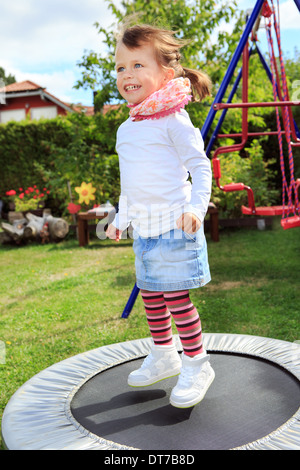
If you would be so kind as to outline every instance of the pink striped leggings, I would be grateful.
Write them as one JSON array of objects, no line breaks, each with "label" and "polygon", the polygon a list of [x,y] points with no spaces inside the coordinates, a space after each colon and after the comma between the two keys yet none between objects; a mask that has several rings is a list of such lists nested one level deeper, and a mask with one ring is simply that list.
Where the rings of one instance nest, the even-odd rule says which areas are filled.
[{"label": "pink striped leggings", "polygon": [[177,292],[152,292],[141,290],[142,298],[144,302],[148,324],[155,345],[168,345],[172,344],[172,335],[171,314],[174,320],[182,345],[185,354],[192,357],[203,352],[201,324],[197,310],[191,301],[189,295],[189,291],[185,290]]}]

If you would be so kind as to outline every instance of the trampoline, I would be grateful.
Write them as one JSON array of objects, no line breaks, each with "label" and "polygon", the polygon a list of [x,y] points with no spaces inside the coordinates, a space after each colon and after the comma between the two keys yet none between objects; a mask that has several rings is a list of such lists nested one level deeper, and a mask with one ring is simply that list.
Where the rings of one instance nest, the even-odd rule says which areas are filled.
[{"label": "trampoline", "polygon": [[[211,357],[211,363],[216,373],[216,378],[202,402],[193,408],[179,410],[169,404],[170,391],[176,382],[176,378],[168,379],[146,388],[132,388],[127,385],[127,374],[138,367],[144,357],[150,352],[152,340],[148,338],[105,346],[67,359],[44,370],[25,383],[12,397],[5,408],[2,424],[2,436],[6,449],[14,450],[211,450],[300,450],[300,345],[274,339],[245,335],[205,333],[204,344]],[[178,350],[182,351],[179,337],[175,336]]]}]

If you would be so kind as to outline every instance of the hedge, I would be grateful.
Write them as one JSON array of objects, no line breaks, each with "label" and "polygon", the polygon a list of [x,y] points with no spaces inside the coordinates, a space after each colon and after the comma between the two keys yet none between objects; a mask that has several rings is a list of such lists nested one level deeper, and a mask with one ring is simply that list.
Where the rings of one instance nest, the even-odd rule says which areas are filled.
[{"label": "hedge", "polygon": [[70,198],[68,188],[69,182],[75,201],[78,196],[74,190],[76,186],[80,186],[83,181],[92,182],[96,190],[96,203],[102,203],[109,199],[114,204],[119,200],[120,184],[118,158],[115,152],[115,137],[117,128],[123,120],[123,107],[118,110],[113,110],[104,116],[100,114],[90,117],[76,113],[63,117],[59,116],[51,120],[12,122],[0,126],[0,164],[1,168],[0,191],[0,198],[7,202],[6,192],[11,189],[21,188],[37,185],[37,187],[48,185],[51,189],[47,204],[57,212],[66,213],[66,208]]}]

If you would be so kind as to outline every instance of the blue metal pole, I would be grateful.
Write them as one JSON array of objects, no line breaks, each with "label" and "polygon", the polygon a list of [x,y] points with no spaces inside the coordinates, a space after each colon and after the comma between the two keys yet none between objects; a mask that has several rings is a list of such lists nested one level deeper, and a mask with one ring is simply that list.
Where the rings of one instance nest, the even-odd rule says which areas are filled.
[{"label": "blue metal pole", "polygon": [[[215,129],[206,148],[206,155],[209,157],[211,149],[213,145],[225,118],[228,109],[224,109],[219,120]],[[227,103],[231,103],[231,102],[236,91],[242,76],[242,66],[239,71],[238,75],[233,86],[227,101]],[[253,50],[252,47],[249,51],[249,59],[252,54],[253,54]]]},{"label": "blue metal pole", "polygon": [[219,90],[211,107],[207,117],[201,131],[202,136],[204,141],[206,138],[209,130],[211,126],[217,110],[214,110],[214,104],[222,102],[223,97],[233,75],[234,71],[242,53],[250,34],[264,2],[264,0],[257,0],[255,6],[247,23],[246,24],[245,29],[236,50],[235,51],[228,68],[221,85]]},{"label": "blue metal pole", "polygon": [[122,314],[122,318],[128,318],[133,307],[140,290],[137,286],[136,283],[133,288],[129,298],[125,307]]},{"label": "blue metal pole", "polygon": [[[215,141],[225,118],[228,109],[224,109],[218,122],[215,129],[214,130],[209,142],[206,148],[206,155],[209,157],[211,149]],[[233,97],[235,93],[241,79],[242,75],[242,67],[239,72],[235,82],[228,98],[227,103],[231,103]]]},{"label": "blue metal pole", "polygon": [[300,0],[294,0],[295,3],[300,13]]},{"label": "blue metal pole", "polygon": [[[262,54],[260,50],[256,44],[256,49],[259,56],[261,62],[267,74],[269,79],[271,82],[272,84],[272,75],[271,71]],[[276,86],[277,88],[277,83]]]}]

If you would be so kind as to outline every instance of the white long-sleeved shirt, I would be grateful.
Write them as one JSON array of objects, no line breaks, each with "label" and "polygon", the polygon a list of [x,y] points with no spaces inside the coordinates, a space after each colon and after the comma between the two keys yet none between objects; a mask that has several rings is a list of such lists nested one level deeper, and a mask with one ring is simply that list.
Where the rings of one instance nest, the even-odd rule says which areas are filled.
[{"label": "white long-sleeved shirt", "polygon": [[[173,114],[163,118],[152,120],[133,121],[129,118],[118,128],[116,149],[119,157],[121,184],[121,193],[119,203],[119,212],[113,222],[114,226],[122,231],[126,229],[131,222],[134,229],[143,237],[153,237],[164,233],[176,227],[176,221],[183,212],[192,212],[203,222],[207,210],[211,192],[211,164],[204,151],[204,145],[199,129],[194,128],[188,114],[184,109]],[[188,179],[190,173],[192,184]]]}]

